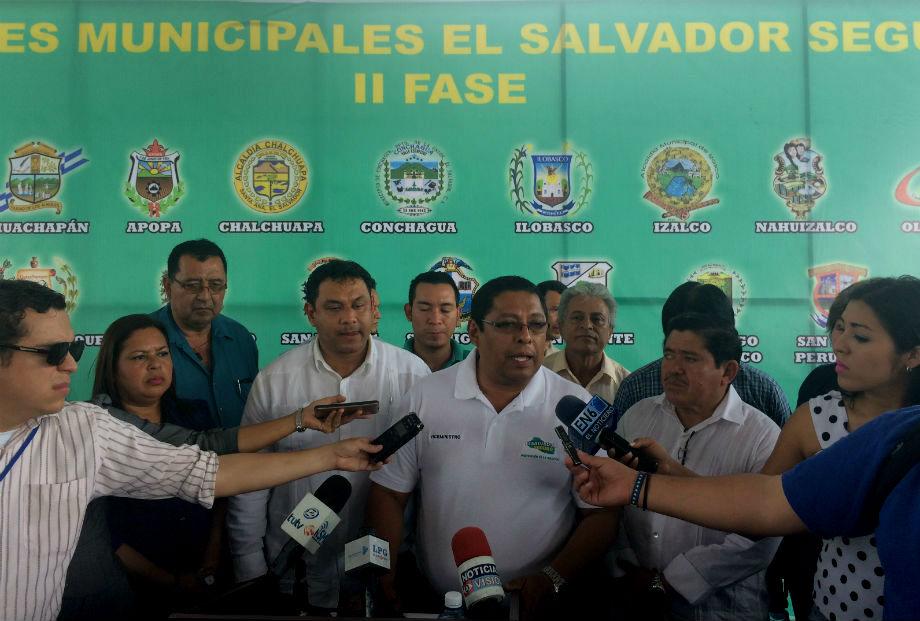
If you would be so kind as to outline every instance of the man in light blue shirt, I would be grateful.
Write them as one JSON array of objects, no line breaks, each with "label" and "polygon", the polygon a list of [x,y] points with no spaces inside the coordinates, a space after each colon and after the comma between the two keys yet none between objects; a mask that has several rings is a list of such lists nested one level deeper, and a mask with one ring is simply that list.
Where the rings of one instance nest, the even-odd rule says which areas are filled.
[{"label": "man in light blue shirt", "polygon": [[180,399],[204,401],[210,413],[210,424],[215,427],[239,427],[249,390],[258,372],[258,350],[249,330],[239,323],[221,314],[227,287],[227,261],[221,249],[208,239],[184,241],[170,252],[163,287],[168,300],[165,306],[151,314],[166,326],[175,375],[175,386]]}]

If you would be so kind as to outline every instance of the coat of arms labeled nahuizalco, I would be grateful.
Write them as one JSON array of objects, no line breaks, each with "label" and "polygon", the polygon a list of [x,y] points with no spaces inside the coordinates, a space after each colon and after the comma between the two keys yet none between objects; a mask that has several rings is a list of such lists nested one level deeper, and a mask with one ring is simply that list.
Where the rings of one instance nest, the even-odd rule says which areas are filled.
[{"label": "coat of arms labeled nahuizalco", "polygon": [[135,151],[130,154],[131,166],[128,182],[125,187],[125,194],[130,201],[152,218],[159,218],[185,194],[184,183],[180,181],[178,167],[179,154],[175,151],[169,152],[155,138],[152,144],[140,151]]},{"label": "coat of arms labeled nahuizalco", "polygon": [[773,175],[773,189],[776,194],[785,201],[786,205],[799,220],[807,218],[817,201],[827,192],[827,183],[823,167],[823,156],[812,149],[810,140],[806,138],[797,138],[789,141],[784,144],[782,153],[774,155],[776,166]]}]

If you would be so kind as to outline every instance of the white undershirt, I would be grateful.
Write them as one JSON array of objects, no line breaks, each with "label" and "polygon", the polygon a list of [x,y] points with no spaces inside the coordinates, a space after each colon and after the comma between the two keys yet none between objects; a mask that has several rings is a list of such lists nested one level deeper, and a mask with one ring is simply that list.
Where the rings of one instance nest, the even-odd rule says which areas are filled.
[{"label": "white undershirt", "polygon": [[9,430],[11,431],[0,432],[0,447],[4,446],[9,441],[13,434],[15,430]]}]

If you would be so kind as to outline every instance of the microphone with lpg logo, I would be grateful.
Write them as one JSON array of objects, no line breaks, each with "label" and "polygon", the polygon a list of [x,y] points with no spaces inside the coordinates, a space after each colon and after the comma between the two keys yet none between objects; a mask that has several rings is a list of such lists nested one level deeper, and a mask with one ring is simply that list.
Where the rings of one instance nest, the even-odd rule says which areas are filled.
[{"label": "microphone with lpg logo", "polygon": [[616,456],[619,457],[629,452],[639,458],[638,469],[652,473],[657,472],[658,462],[642,450],[632,447],[627,440],[609,428],[609,423],[614,417],[614,408],[599,396],[593,396],[587,404],[574,395],[566,395],[560,399],[555,409],[557,418],[566,425],[570,439],[580,450],[592,455],[600,448],[607,450],[613,449]]},{"label": "microphone with lpg logo", "polygon": [[390,570],[389,542],[376,536],[373,529],[362,529],[362,534],[356,539],[345,544],[344,553],[344,565],[346,574],[356,577],[363,587],[365,618],[370,618],[374,616],[374,603],[377,577],[386,573]]},{"label": "microphone with lpg logo", "polygon": [[502,603],[505,598],[505,594],[489,544],[483,531],[476,527],[466,527],[459,530],[452,538],[451,545],[461,584],[461,591],[467,610],[467,616],[471,619],[486,619],[507,618],[507,611],[503,610]]},{"label": "microphone with lpg logo", "polygon": [[351,485],[345,477],[337,474],[329,477],[320,485],[315,494],[307,494],[287,517],[281,527],[291,538],[275,558],[270,567],[270,574],[279,578],[295,564],[302,556],[304,551],[315,553],[340,521],[338,514],[349,499],[351,492]]}]

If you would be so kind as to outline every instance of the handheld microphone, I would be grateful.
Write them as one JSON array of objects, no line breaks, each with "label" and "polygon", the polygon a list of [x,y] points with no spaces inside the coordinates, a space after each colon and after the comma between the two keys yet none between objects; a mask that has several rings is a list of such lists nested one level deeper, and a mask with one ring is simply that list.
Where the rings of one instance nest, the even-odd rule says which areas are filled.
[{"label": "handheld microphone", "polygon": [[351,485],[347,479],[337,474],[329,477],[320,485],[315,494],[307,494],[287,517],[281,527],[291,538],[284,546],[271,564],[270,573],[278,578],[291,568],[304,551],[315,553],[340,521],[338,514],[349,499],[351,492]]},{"label": "handheld microphone", "polygon": [[373,529],[367,529],[361,537],[346,543],[344,552],[345,558],[345,574],[356,574],[362,577],[382,574],[390,571],[389,542],[376,536]]},{"label": "handheld microphone", "polygon": [[470,618],[490,618],[494,616],[494,611],[503,600],[505,595],[490,547],[483,531],[476,527],[466,527],[459,530],[452,538],[451,545],[461,584],[461,590]]},{"label": "handheld microphone", "polygon": [[577,397],[567,394],[559,400],[555,409],[557,418],[567,426],[570,438],[579,449],[591,455],[595,454],[600,447],[606,450],[614,449],[614,454],[618,457],[630,452],[639,458],[638,469],[652,473],[657,472],[658,462],[642,450],[632,447],[628,441],[607,426],[615,412],[612,406],[599,396],[593,396],[587,404]]}]

